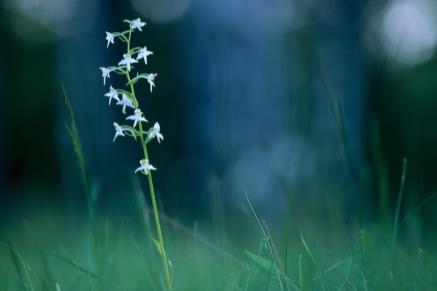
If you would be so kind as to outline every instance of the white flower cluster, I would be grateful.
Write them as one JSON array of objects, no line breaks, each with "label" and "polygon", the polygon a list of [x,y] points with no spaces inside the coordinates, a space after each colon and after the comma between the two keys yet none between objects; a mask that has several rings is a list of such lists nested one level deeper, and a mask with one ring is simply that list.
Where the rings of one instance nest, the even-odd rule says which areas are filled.
[{"label": "white flower cluster", "polygon": [[[148,58],[154,53],[146,47],[135,47],[131,48],[131,39],[132,33],[136,30],[141,31],[146,24],[139,18],[132,20],[123,20],[129,24],[129,29],[122,32],[106,32],[107,47],[115,43],[116,38],[127,45],[127,50],[122,59],[119,61],[117,66],[100,67],[103,79],[103,84],[106,85],[106,80],[110,78],[111,73],[115,73],[127,77],[127,85],[131,90],[117,89],[110,85],[109,91],[104,96],[108,98],[108,104],[111,105],[111,101],[115,99],[117,105],[122,107],[122,113],[126,115],[126,108],[133,109],[133,113],[124,119],[134,122],[132,126],[126,125],[120,125],[116,122],[113,123],[115,133],[113,141],[120,137],[130,136],[137,140],[139,137],[143,148],[149,142],[156,138],[159,144],[164,138],[160,131],[160,125],[157,121],[148,131],[143,131],[143,124],[148,122],[140,109],[134,89],[134,84],[141,79],[145,79],[149,85],[150,92],[152,93],[155,83],[156,73],[137,73],[135,77],[131,78],[130,74],[134,64],[138,64],[141,59],[146,66]],[[140,166],[135,170],[135,174],[139,172],[147,175],[153,170],[157,170],[154,166],[150,164],[147,155],[147,151],[145,151],[146,157],[140,161]]]}]

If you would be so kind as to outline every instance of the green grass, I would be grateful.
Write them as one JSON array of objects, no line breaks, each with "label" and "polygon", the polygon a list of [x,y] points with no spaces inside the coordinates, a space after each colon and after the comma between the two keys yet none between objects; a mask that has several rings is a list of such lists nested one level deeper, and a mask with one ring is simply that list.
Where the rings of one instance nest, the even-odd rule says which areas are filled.
[{"label": "green grass", "polygon": [[[418,244],[407,231],[400,232],[397,242],[393,241],[391,232],[370,224],[365,227],[347,226],[343,224],[332,225],[327,221],[308,221],[292,218],[294,222],[288,230],[288,240],[287,257],[284,257],[283,225],[267,225],[263,217],[246,215],[246,220],[231,228],[226,228],[226,247],[217,245],[212,238],[218,226],[205,222],[192,229],[167,217],[161,218],[167,230],[166,236],[169,240],[168,251],[175,274],[174,290],[434,290],[437,286],[437,256],[431,243]],[[2,243],[0,247],[0,290],[83,290],[164,290],[165,285],[160,258],[150,238],[146,218],[141,222],[127,219],[103,217],[96,219],[96,229],[91,228],[87,218],[70,223],[60,212],[44,212],[24,215],[3,229],[0,236]],[[96,248],[92,241],[96,238]]]}]

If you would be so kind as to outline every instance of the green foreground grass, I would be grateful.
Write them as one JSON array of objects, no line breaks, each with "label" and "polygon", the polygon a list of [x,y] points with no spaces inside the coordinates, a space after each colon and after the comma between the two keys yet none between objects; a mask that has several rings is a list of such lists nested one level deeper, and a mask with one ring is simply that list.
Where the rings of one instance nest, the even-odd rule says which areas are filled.
[{"label": "green foreground grass", "polygon": [[[403,232],[394,243],[390,227],[369,224],[361,227],[353,226],[327,220],[309,221],[294,219],[285,235],[283,228],[264,221],[262,216],[256,217],[244,214],[245,219],[237,218],[239,222],[228,228],[212,223],[199,223],[189,228],[167,217],[162,217],[169,255],[174,274],[174,290],[437,290],[437,257],[431,243],[427,244],[415,234]],[[164,290],[165,286],[161,260],[150,237],[154,230],[146,212],[140,222],[129,219],[101,217],[95,220],[95,228],[91,227],[87,219],[68,221],[63,215],[45,211],[21,218],[3,228],[0,235],[0,290]]]}]

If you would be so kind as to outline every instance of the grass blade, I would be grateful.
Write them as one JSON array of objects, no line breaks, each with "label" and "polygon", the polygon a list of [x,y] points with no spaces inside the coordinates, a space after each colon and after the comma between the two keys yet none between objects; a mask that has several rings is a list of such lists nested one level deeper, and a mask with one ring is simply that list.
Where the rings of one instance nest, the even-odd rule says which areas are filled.
[{"label": "grass blade", "polygon": [[255,263],[264,270],[271,273],[276,276],[280,276],[281,274],[281,272],[277,266],[272,261],[267,259],[263,257],[248,251],[245,251],[245,254]]},{"label": "grass blade", "polygon": [[65,87],[62,87],[64,98],[64,104],[67,111],[69,118],[69,122],[65,125],[73,144],[75,153],[79,164],[79,167],[83,184],[87,197],[88,203],[91,204],[91,199],[89,191],[85,160],[80,140],[78,130],[76,125],[74,113],[66,92]]},{"label": "grass blade", "polygon": [[30,273],[30,268],[18,251],[13,247],[12,243],[8,242],[3,242],[3,245],[10,251],[11,257],[12,259],[17,272],[26,290],[26,286],[28,286],[29,290],[33,291],[34,289],[33,284]]},{"label": "grass blade", "polygon": [[96,280],[98,279],[98,276],[93,272],[83,267],[71,259],[65,256],[61,256],[62,260],[72,267],[77,270],[81,273]]},{"label": "grass blade", "polygon": [[312,252],[304,238],[302,231],[300,233],[301,241],[304,247],[304,248],[308,255],[311,260],[315,266],[319,269],[319,266]]},{"label": "grass blade", "polygon": [[393,225],[393,233],[392,238],[393,242],[396,242],[397,240],[398,231],[399,219],[401,205],[404,194],[405,183],[407,172],[407,160],[405,157],[403,160],[402,168],[402,172],[399,191],[398,196],[396,207],[396,210]]}]

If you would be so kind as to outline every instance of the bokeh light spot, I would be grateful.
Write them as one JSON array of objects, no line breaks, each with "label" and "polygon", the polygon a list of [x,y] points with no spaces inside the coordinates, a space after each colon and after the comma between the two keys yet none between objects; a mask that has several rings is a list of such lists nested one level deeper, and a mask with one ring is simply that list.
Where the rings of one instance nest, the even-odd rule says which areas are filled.
[{"label": "bokeh light spot", "polygon": [[433,57],[435,48],[437,41],[437,36],[435,16],[435,11],[430,2],[419,0],[398,0],[392,2],[386,9],[382,19],[380,35],[382,39],[383,46],[387,54],[396,61],[402,64],[411,66],[426,62]]}]

